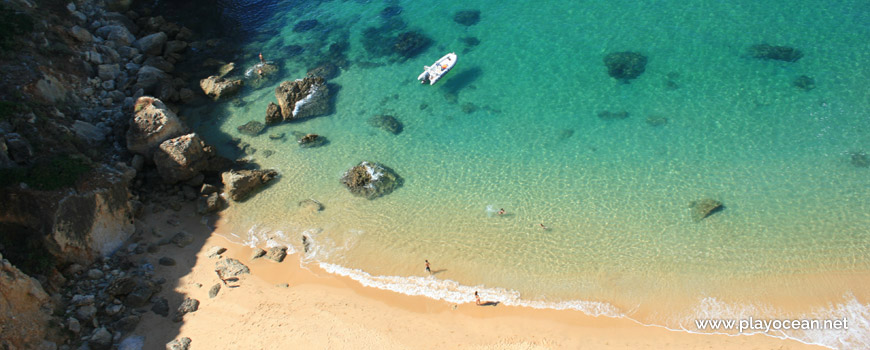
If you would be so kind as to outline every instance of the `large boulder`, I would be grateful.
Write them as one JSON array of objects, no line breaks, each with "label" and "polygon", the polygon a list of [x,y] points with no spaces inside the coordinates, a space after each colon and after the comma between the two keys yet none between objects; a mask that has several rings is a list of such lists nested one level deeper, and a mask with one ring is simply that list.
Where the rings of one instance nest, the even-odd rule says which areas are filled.
[{"label": "large boulder", "polygon": [[267,170],[258,169],[256,170],[232,170],[222,173],[222,180],[225,191],[230,198],[235,201],[240,201],[245,199],[252,193],[269,182],[277,176],[277,171],[271,169]]},{"label": "large boulder", "polygon": [[41,342],[49,329],[52,308],[51,299],[37,280],[23,273],[0,255],[0,315],[3,325],[0,329],[0,346],[15,349],[27,349]]},{"label": "large boulder", "polygon": [[218,261],[215,266],[215,270],[218,275],[221,279],[226,279],[231,278],[238,277],[245,274],[250,274],[250,269],[245,265],[236,259],[230,258],[226,258]]},{"label": "large boulder", "polygon": [[616,52],[605,55],[604,62],[608,69],[608,74],[612,77],[620,80],[624,82],[628,82],[628,80],[636,78],[645,71],[645,66],[647,62],[647,57],[635,52]]},{"label": "large boulder", "polygon": [[328,113],[330,109],[329,102],[329,90],[322,77],[308,77],[292,81],[285,81],[278,86],[275,91],[276,98],[280,107],[282,117],[285,121],[295,119],[310,117]]},{"label": "large boulder", "polygon": [[392,169],[377,163],[363,161],[349,170],[342,176],[341,181],[348,189],[352,194],[365,197],[369,199],[373,199],[390,193],[395,189],[401,186],[403,181]]},{"label": "large boulder", "polygon": [[232,95],[240,90],[244,83],[241,79],[227,79],[217,76],[211,76],[200,81],[200,86],[204,93],[216,100],[224,96]]},{"label": "large boulder", "polygon": [[213,152],[209,152],[211,147],[207,147],[197,134],[193,133],[167,140],[161,143],[158,150],[154,153],[154,162],[161,177],[167,184],[173,184],[191,179],[197,176],[202,171],[208,168],[209,162]]},{"label": "large boulder", "polygon": [[164,103],[158,99],[152,97],[144,96],[137,99],[134,108],[134,115],[130,122],[130,126],[126,134],[127,142],[127,147],[130,152],[142,155],[147,159],[151,159],[154,152],[160,144],[169,139],[182,135],[184,132],[184,128],[176,114],[166,107]]},{"label": "large boulder", "polygon": [[145,54],[148,55],[158,56],[162,54],[164,46],[168,40],[167,34],[163,32],[160,32],[148,35],[137,40],[133,44],[134,47],[138,49]]}]

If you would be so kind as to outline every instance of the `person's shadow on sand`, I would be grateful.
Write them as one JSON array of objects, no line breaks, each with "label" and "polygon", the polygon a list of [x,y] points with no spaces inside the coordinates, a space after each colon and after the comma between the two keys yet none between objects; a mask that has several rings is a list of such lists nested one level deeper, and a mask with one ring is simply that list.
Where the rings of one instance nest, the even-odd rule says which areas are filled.
[{"label": "person's shadow on sand", "polygon": [[435,275],[440,273],[445,272],[448,270],[446,269],[437,269],[439,270],[435,270],[431,271],[431,275]]},{"label": "person's shadow on sand", "polygon": [[478,305],[481,306],[496,306],[501,302],[495,301],[485,301]]}]

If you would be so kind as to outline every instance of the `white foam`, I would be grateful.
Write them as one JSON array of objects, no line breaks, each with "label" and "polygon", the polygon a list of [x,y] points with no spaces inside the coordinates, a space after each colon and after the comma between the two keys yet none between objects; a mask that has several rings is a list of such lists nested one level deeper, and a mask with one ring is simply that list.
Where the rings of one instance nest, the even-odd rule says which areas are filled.
[{"label": "white foam", "polygon": [[[310,93],[304,98],[296,102],[294,109],[292,113],[293,116],[297,116],[300,110],[300,107],[307,103],[311,101],[311,100],[319,90],[319,86],[315,85],[312,85]],[[301,81],[301,79],[297,79],[297,81]]]},{"label": "white foam", "polygon": [[347,268],[334,264],[320,262],[319,266],[330,273],[351,278],[366,286],[400,293],[413,296],[422,296],[458,304],[475,302],[474,291],[479,292],[482,301],[498,302],[505,305],[529,307],[539,309],[577,310],[592,316],[622,317],[623,315],[613,306],[607,303],[599,302],[576,300],[557,302],[552,302],[522,299],[519,292],[501,288],[492,288],[481,285],[475,286],[466,286],[452,280],[440,279],[430,276],[375,276],[361,270]]}]

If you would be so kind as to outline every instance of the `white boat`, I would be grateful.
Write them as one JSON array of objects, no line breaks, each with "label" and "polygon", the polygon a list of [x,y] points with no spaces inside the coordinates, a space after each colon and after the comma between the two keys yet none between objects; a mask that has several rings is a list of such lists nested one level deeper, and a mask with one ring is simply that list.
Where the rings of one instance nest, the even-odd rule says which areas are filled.
[{"label": "white boat", "polygon": [[457,59],[457,55],[454,53],[448,53],[448,54],[439,59],[431,66],[424,66],[424,72],[419,75],[417,79],[421,81],[421,84],[425,84],[428,79],[430,85],[433,85],[447,73],[451,70],[456,63]]}]

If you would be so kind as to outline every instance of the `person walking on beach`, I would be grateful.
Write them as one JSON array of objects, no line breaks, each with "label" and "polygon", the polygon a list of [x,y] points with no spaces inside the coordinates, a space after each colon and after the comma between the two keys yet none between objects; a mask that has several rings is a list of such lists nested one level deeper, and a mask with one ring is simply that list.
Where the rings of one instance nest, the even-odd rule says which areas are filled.
[{"label": "person walking on beach", "polygon": [[430,262],[429,264],[428,260],[425,260],[425,268],[426,272],[430,274],[431,276],[432,272],[430,266]]},{"label": "person walking on beach", "polygon": [[475,290],[474,294],[476,301],[476,305],[481,305],[481,302],[480,297],[477,290],[476,292]]}]

